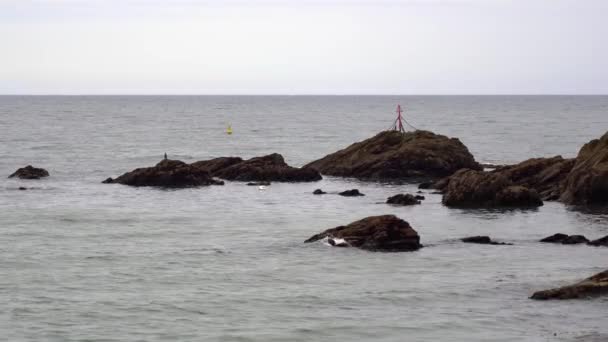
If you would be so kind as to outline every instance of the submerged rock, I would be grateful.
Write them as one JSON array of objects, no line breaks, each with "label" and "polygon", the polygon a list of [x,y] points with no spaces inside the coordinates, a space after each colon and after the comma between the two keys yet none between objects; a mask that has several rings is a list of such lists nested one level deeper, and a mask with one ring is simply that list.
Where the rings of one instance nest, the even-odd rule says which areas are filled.
[{"label": "submerged rock", "polygon": [[44,177],[48,177],[49,175],[48,171],[42,168],[37,168],[30,165],[27,166],[22,168],[20,168],[8,177],[10,178],[17,177],[21,179],[39,179]]},{"label": "submerged rock", "polygon": [[570,236],[569,235],[560,233],[557,233],[555,234],[545,238],[541,239],[540,242],[551,243],[561,243],[566,239]]},{"label": "submerged rock", "polygon": [[427,131],[420,131],[401,133],[397,131],[384,131],[371,138],[354,144],[344,149],[307,164],[306,167],[314,168],[324,174],[334,176],[351,177],[370,180],[389,180],[428,177],[434,178],[447,176],[462,168],[481,170],[480,166],[466,147],[456,138],[450,138]]},{"label": "submerged rock", "polygon": [[560,200],[566,204],[581,205],[604,205],[608,204],[608,131],[599,139],[592,140],[581,148],[576,159],[573,167],[565,180]]},{"label": "submerged rock", "polygon": [[462,242],[467,243],[485,244],[496,245],[513,245],[509,243],[499,242],[497,242],[493,241],[489,236],[473,236],[469,237],[466,237],[461,239]]},{"label": "submerged rock", "polygon": [[335,241],[339,239],[344,240],[345,245],[375,251],[413,251],[421,248],[420,239],[416,231],[407,222],[392,215],[382,215],[369,217],[353,222],[346,226],[341,226],[324,231],[309,238],[304,243],[308,243],[327,238]]},{"label": "submerged rock", "polygon": [[245,185],[250,186],[269,186],[272,184],[269,182],[261,181],[263,182],[249,182]]},{"label": "submerged rock", "polygon": [[534,190],[521,186],[514,185],[510,180],[503,175],[496,173],[491,173],[465,169],[458,172],[451,176],[443,197],[442,201],[444,205],[454,207],[536,207],[544,205],[538,193]]},{"label": "submerged rock", "polygon": [[266,156],[253,158],[246,160],[242,160],[239,158],[218,158],[207,161],[200,161],[192,164],[192,165],[210,172],[212,176],[228,180],[254,182],[264,181],[269,182],[273,181],[278,182],[307,182],[318,181],[322,178],[318,171],[308,168],[296,168],[288,165],[280,154],[275,153]]},{"label": "submerged rock", "polygon": [[536,292],[530,297],[533,299],[543,300],[554,299],[576,299],[592,297],[608,294],[608,270],[606,270],[582,281],[572,285]]},{"label": "submerged rock", "polygon": [[207,171],[190,165],[178,160],[174,160],[164,159],[153,167],[135,169],[120,176],[115,179],[109,178],[102,183],[116,183],[133,186],[152,186],[172,188],[192,187],[214,185],[222,185],[225,183],[213,179]]},{"label": "submerged rock", "polygon": [[350,189],[352,190],[347,190],[339,193],[340,196],[350,197],[365,196],[362,192],[361,194],[358,189]]},{"label": "submerged rock", "polygon": [[313,191],[313,194],[316,195],[322,195],[327,193],[321,189],[317,189]]},{"label": "submerged rock", "polygon": [[410,194],[398,194],[388,198],[386,202],[387,204],[402,205],[404,206],[411,205],[421,204],[417,197],[422,197],[423,200],[425,198],[422,196],[414,196]]},{"label": "submerged rock", "polygon": [[603,237],[589,242],[588,245],[595,246],[601,246],[608,247],[608,235],[607,235]]}]

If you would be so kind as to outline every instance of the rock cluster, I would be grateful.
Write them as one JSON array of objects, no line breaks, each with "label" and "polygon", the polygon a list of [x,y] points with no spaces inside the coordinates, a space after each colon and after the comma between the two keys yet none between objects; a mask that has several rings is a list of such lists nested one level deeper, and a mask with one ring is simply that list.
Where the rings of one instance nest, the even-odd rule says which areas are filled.
[{"label": "rock cluster", "polygon": [[554,299],[572,299],[585,298],[608,294],[608,270],[606,270],[575,284],[558,288],[536,292],[530,297],[533,299],[543,300]]},{"label": "rock cluster", "polygon": [[22,168],[20,168],[8,177],[10,178],[17,177],[21,179],[39,179],[44,177],[48,177],[49,175],[48,171],[42,168],[37,168],[30,165],[27,166]]},{"label": "rock cluster", "polygon": [[598,239],[591,241],[582,235],[570,235],[558,233],[542,239],[541,238],[540,242],[562,244],[567,245],[580,244],[585,243],[591,246],[604,246],[608,247],[608,235]]},{"label": "rock cluster", "polygon": [[407,222],[392,215],[385,215],[368,217],[358,221],[353,222],[345,226],[341,226],[324,231],[311,237],[305,241],[307,243],[317,241],[326,238],[333,240],[345,241],[345,245],[373,251],[413,251],[422,247],[418,234]]},{"label": "rock cluster", "polygon": [[413,178],[434,178],[447,176],[462,168],[468,168],[478,170],[482,169],[464,144],[456,138],[450,138],[430,132],[420,131],[402,133],[395,131],[384,131],[373,137],[326,156],[321,159],[309,163],[305,167],[313,168],[327,175],[356,178],[370,180],[395,180]]}]

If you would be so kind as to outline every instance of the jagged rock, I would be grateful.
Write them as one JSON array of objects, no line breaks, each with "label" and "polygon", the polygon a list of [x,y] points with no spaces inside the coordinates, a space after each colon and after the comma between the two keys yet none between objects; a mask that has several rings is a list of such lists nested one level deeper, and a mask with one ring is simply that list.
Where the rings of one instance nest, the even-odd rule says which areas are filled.
[{"label": "jagged rock", "polygon": [[593,140],[583,146],[580,150],[573,166],[564,183],[560,200],[566,204],[581,205],[604,205],[608,204],[608,131],[599,139]]},{"label": "jagged rock", "polygon": [[454,207],[537,207],[543,204],[537,192],[522,186],[516,186],[505,176],[498,173],[491,173],[465,169],[457,172],[451,176],[444,194],[442,201],[444,205]]},{"label": "jagged rock", "polygon": [[606,270],[582,281],[575,284],[558,288],[536,292],[530,297],[533,299],[543,300],[554,299],[576,299],[593,297],[608,294],[608,270]]},{"label": "jagged rock", "polygon": [[240,160],[240,158],[218,158],[207,161],[201,161],[191,164],[197,167],[209,171],[212,176],[228,180],[254,182],[266,181],[267,182],[310,182],[322,179],[321,175],[315,170],[308,168],[298,168],[292,167],[285,163],[283,157],[279,154],[274,153],[266,156],[253,158],[246,160]]},{"label": "jagged rock", "polygon": [[462,238],[461,241],[465,243],[487,244],[494,245],[513,245],[509,243],[500,242],[496,242],[494,241],[488,236],[472,236],[470,237]]},{"label": "jagged rock", "polygon": [[608,247],[608,235],[607,235],[603,237],[589,242],[588,245],[595,246],[601,246]]},{"label": "jagged rock", "polygon": [[413,251],[421,248],[420,239],[416,231],[405,221],[393,215],[382,215],[369,217],[353,222],[346,226],[341,226],[327,230],[311,237],[305,241],[307,243],[317,241],[326,238],[334,240],[339,239],[343,239],[347,245],[373,251]]},{"label": "jagged rock", "polygon": [[327,193],[321,189],[317,189],[313,191],[313,194],[316,195],[322,195]]},{"label": "jagged rock", "polygon": [[565,244],[569,244],[567,245],[573,244],[577,244],[586,243],[590,241],[585,237],[581,235],[571,235],[569,236],[560,243]]},{"label": "jagged rock", "polygon": [[37,168],[30,165],[27,166],[22,168],[20,168],[8,177],[10,178],[17,177],[21,179],[39,179],[43,177],[48,177],[49,175],[48,171],[42,168]]},{"label": "jagged rock", "polygon": [[116,183],[134,186],[152,186],[174,188],[203,186],[214,185],[222,185],[225,183],[213,179],[209,173],[201,168],[195,167],[178,160],[174,160],[164,159],[153,167],[135,169],[120,176],[115,179],[109,178],[102,183]]},{"label": "jagged rock", "polygon": [[421,202],[414,196],[410,194],[398,194],[388,198],[386,202],[387,204],[400,205],[404,205],[402,206],[421,204]]},{"label": "jagged rock", "polygon": [[430,177],[434,178],[447,176],[462,168],[481,170],[480,166],[465,146],[456,138],[451,138],[426,131],[419,131],[403,133],[395,131],[384,131],[369,139],[354,144],[344,149],[312,162],[306,165],[328,175],[373,180],[384,180],[407,179]]},{"label": "jagged rock", "polygon": [[361,194],[358,189],[350,189],[352,190],[347,190],[339,193],[340,196],[350,197],[365,196],[362,192]]},{"label": "jagged rock", "polygon": [[558,233],[542,239],[541,238],[540,242],[551,243],[561,243],[566,239],[570,236],[569,235],[560,233]]}]

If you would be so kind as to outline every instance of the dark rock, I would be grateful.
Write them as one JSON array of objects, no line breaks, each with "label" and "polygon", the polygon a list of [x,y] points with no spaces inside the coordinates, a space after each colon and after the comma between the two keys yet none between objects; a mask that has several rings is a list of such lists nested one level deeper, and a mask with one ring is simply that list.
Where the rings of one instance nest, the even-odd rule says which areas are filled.
[{"label": "dark rock", "polygon": [[415,193],[419,194],[423,194],[424,192],[419,190]]},{"label": "dark rock", "polygon": [[360,193],[358,189],[350,189],[352,190],[347,190],[339,193],[340,196],[351,197],[362,196],[366,196],[362,193]]},{"label": "dark rock", "polygon": [[601,246],[608,247],[608,235],[605,236],[599,239],[594,240],[589,242],[588,245],[595,246]]},{"label": "dark rock", "polygon": [[134,186],[152,186],[174,188],[190,187],[214,185],[222,185],[225,183],[213,179],[208,172],[200,168],[195,167],[178,160],[174,160],[164,159],[153,167],[135,169],[120,176],[115,179],[109,178],[104,181],[104,183],[116,183]]},{"label": "dark rock", "polygon": [[317,189],[313,191],[313,194],[316,195],[322,195],[327,193],[325,192],[321,189]]},{"label": "dark rock", "polygon": [[210,172],[212,176],[228,180],[254,182],[266,181],[267,182],[310,182],[322,179],[321,175],[316,170],[308,168],[298,168],[292,167],[286,164],[282,156],[276,153],[266,156],[253,158],[248,160],[240,160],[240,158],[218,158],[207,161],[200,161],[192,164],[194,166]]},{"label": "dark rock", "polygon": [[251,182],[247,183],[247,186],[270,186],[271,184],[270,182],[266,182],[262,181],[264,182]]},{"label": "dark rock", "polygon": [[559,199],[563,185],[567,176],[574,165],[574,159],[565,159],[560,156],[556,156],[551,158],[533,158],[514,165],[510,165],[497,168],[492,173],[500,174],[507,178],[515,185],[523,186],[536,191],[540,196],[542,200],[555,200]]},{"label": "dark rock", "polygon": [[44,177],[48,177],[49,175],[48,171],[42,168],[36,168],[30,165],[27,166],[19,169],[9,176],[9,178],[17,177],[21,179],[39,179]]},{"label": "dark rock", "polygon": [[522,186],[516,186],[505,176],[498,173],[491,173],[464,169],[457,172],[451,176],[443,197],[442,201],[446,206],[457,207],[537,207],[543,204],[537,192]]},{"label": "dark rock", "polygon": [[563,244],[577,244],[586,243],[590,241],[585,237],[581,235],[571,235],[560,242]]},{"label": "dark rock", "polygon": [[414,205],[422,203],[415,197],[422,197],[420,196],[414,196],[410,194],[398,194],[388,198],[386,202],[387,204],[402,205],[404,206],[409,205]]},{"label": "dark rock", "polygon": [[581,148],[576,159],[572,169],[566,178],[564,183],[560,200],[566,204],[581,205],[604,205],[608,204],[608,131],[599,139],[592,140]]},{"label": "dark rock", "polygon": [[433,182],[424,182],[419,184],[418,189],[428,189],[432,188],[433,184]]},{"label": "dark rock", "polygon": [[472,236],[470,237],[462,238],[461,241],[465,243],[487,244],[494,245],[513,245],[509,243],[500,242],[496,242],[494,241],[488,236]]},{"label": "dark rock", "polygon": [[420,239],[416,231],[405,221],[400,219],[393,215],[384,215],[368,217],[358,221],[353,222],[346,226],[341,226],[327,230],[321,233],[315,235],[305,241],[307,243],[317,241],[325,238],[332,239],[344,239],[347,245],[373,251],[412,251],[421,248]]},{"label": "dark rock", "polygon": [[29,188],[23,187],[19,187],[18,190],[26,190]]},{"label": "dark rock", "polygon": [[111,177],[109,177],[105,180],[101,182],[105,184],[110,184],[114,182],[114,179]]},{"label": "dark rock", "polygon": [[530,297],[533,299],[543,300],[554,299],[575,299],[595,297],[608,294],[608,270],[606,270],[582,281],[572,285],[536,292]]},{"label": "dark rock", "polygon": [[413,197],[417,200],[425,200],[425,196],[420,195],[416,195]]},{"label": "dark rock", "polygon": [[558,233],[551,236],[541,239],[540,242],[551,243],[561,243],[566,239],[570,236],[569,235],[560,233]]},{"label": "dark rock", "polygon": [[384,131],[369,139],[354,144],[344,149],[307,164],[306,167],[311,167],[325,174],[329,175],[371,180],[385,180],[426,178],[430,177],[434,178],[447,176],[462,168],[481,170],[480,166],[465,146],[458,139],[436,134],[426,131],[419,131],[403,133],[395,131]]}]

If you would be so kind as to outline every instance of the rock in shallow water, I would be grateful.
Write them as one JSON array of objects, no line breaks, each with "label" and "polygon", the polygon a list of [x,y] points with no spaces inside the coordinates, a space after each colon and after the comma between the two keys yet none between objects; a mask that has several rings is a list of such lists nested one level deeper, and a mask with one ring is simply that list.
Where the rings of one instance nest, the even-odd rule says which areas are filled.
[{"label": "rock in shallow water", "polygon": [[316,195],[322,195],[327,193],[321,189],[317,189],[313,191],[313,194]]},{"label": "rock in shallow water", "polygon": [[199,161],[192,164],[194,166],[208,171],[212,176],[228,180],[254,182],[311,182],[320,180],[322,178],[318,171],[308,168],[297,168],[289,166],[280,154],[275,153],[268,155],[244,160],[235,157],[225,158],[218,158],[205,161]]},{"label": "rock in shallow water", "polygon": [[387,204],[400,205],[405,206],[412,205],[421,204],[417,197],[422,197],[423,200],[425,198],[422,196],[414,196],[410,194],[398,194],[388,198],[386,202]]},{"label": "rock in shallow water", "polygon": [[481,170],[480,166],[465,146],[458,139],[419,130],[420,131],[402,133],[395,131],[384,131],[373,137],[326,156],[306,165],[328,175],[375,180],[387,180],[429,177],[435,178],[447,176],[462,168]]},{"label": "rock in shallow water", "polygon": [[358,221],[353,222],[346,226],[341,226],[324,231],[309,238],[304,242],[308,243],[320,240],[325,238],[332,239],[334,242],[343,240],[349,246],[375,251],[385,251],[389,252],[400,251],[413,251],[421,248],[420,239],[416,231],[407,222],[392,215],[384,215],[368,217]]},{"label": "rock in shallow water", "polygon": [[608,235],[607,235],[603,237],[589,242],[588,245],[595,246],[601,246],[608,247]]},{"label": "rock in shallow water", "polygon": [[582,281],[575,284],[558,288],[536,292],[530,297],[533,299],[545,300],[552,299],[578,299],[604,295],[608,294],[608,270],[606,270]]},{"label": "rock in shallow water", "polygon": [[214,185],[222,185],[225,183],[213,179],[207,171],[197,168],[178,160],[174,160],[164,159],[153,167],[135,169],[120,176],[115,179],[109,178],[102,183],[116,183],[133,186],[152,186],[172,188],[192,187]]},{"label": "rock in shallow water", "polygon": [[39,179],[44,177],[48,177],[49,175],[48,171],[42,168],[37,168],[30,165],[27,166],[22,168],[20,168],[8,177],[10,178],[17,177],[21,179]]},{"label": "rock in shallow water", "polygon": [[494,241],[488,236],[472,236],[470,237],[462,238],[461,241],[465,243],[487,244],[494,245],[513,245],[509,243],[499,242]]},{"label": "rock in shallow water", "polygon": [[533,207],[543,206],[543,203],[538,193],[534,190],[521,186],[514,185],[508,178],[500,174],[465,169],[457,172],[450,177],[442,201],[444,205],[452,207]]},{"label": "rock in shallow water", "polygon": [[352,197],[365,196],[362,192],[361,194],[358,189],[350,189],[352,190],[347,190],[339,193],[340,196],[348,197]]}]

